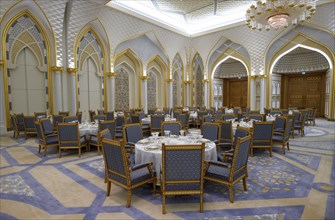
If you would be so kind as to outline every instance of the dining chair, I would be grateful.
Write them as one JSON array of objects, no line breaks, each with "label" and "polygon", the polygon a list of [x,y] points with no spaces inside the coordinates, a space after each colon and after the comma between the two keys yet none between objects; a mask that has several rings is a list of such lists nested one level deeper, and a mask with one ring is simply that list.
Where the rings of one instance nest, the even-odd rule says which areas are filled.
[{"label": "dining chair", "polygon": [[203,116],[207,115],[209,113],[206,111],[198,111],[197,114],[196,125],[199,129],[201,127],[202,123]]},{"label": "dining chair", "polygon": [[165,115],[170,114],[170,110],[172,109],[168,108],[165,108],[164,106],[163,110]]},{"label": "dining chair", "polygon": [[84,135],[80,136],[79,128],[77,122],[73,123],[67,123],[63,122],[65,123],[58,123],[57,127],[58,127],[59,150],[59,158],[61,158],[61,151],[64,149],[78,149],[78,156],[80,159],[81,155],[81,148],[86,147],[87,149],[87,146],[86,135]]},{"label": "dining chair", "polygon": [[218,144],[220,139],[220,125],[218,123],[214,122],[204,122],[201,129],[201,133],[203,136],[203,138],[207,139],[214,142],[216,144]]},{"label": "dining chair", "polygon": [[232,162],[228,163],[216,161],[205,161],[205,165],[206,167],[204,179],[210,181],[222,184],[228,187],[229,191],[229,199],[232,204],[234,201],[233,186],[241,180],[243,181],[243,185],[244,191],[247,191],[247,186],[246,182],[247,174],[247,167],[249,151],[250,144],[251,138],[248,136],[243,138],[239,138],[233,152]]},{"label": "dining chair", "polygon": [[179,115],[183,113],[182,112],[178,110],[174,110],[173,113],[173,118],[176,118],[178,120],[179,119]]},{"label": "dining chair", "polygon": [[128,151],[128,152],[132,154],[134,151],[135,145],[139,140],[143,139],[143,136],[142,127],[140,123],[137,123],[133,124],[128,124],[124,126],[123,130],[123,134],[125,146]]},{"label": "dining chair", "polygon": [[152,169],[152,162],[148,163],[136,164],[129,167],[128,164],[127,153],[123,141],[111,140],[104,138],[102,140],[102,148],[103,154],[106,173],[107,186],[106,195],[107,197],[110,196],[111,186],[111,182],[123,188],[127,191],[127,201],[126,206],[128,209],[131,205],[132,189],[136,188],[145,184],[152,182],[153,186],[154,194],[156,189],[156,176]]},{"label": "dining chair", "polygon": [[189,126],[189,114],[187,113],[181,113],[183,114],[179,114],[179,118],[178,122],[179,121],[181,125],[181,129],[188,130]]},{"label": "dining chair", "polygon": [[82,112],[76,112],[76,115],[78,119],[79,124],[80,123],[82,123]]},{"label": "dining chair", "polygon": [[45,118],[40,120],[42,128],[44,135],[56,134],[55,133],[53,130],[52,124],[49,118]]},{"label": "dining chair", "polygon": [[274,125],[274,133],[284,133],[286,127],[287,117],[283,116],[278,116],[275,118]]},{"label": "dining chair", "polygon": [[109,120],[114,120],[114,112],[112,111],[108,111],[110,112],[105,112],[105,114],[106,120],[111,121]]},{"label": "dining chair", "polygon": [[221,118],[222,118],[223,121],[234,120],[235,118],[236,117],[232,114],[222,114]]},{"label": "dining chair", "polygon": [[42,119],[42,118],[46,118],[47,117],[47,113],[45,112],[34,112],[35,120]]},{"label": "dining chair", "polygon": [[65,116],[67,117],[63,117],[63,122],[67,123],[74,122],[78,122],[78,120],[77,116]]},{"label": "dining chair", "polygon": [[273,131],[274,123],[272,122],[260,122],[254,121],[253,124],[253,131],[251,149],[251,156],[253,156],[253,150],[256,148],[265,148],[269,149],[270,157],[272,157],[272,143]]},{"label": "dining chair", "polygon": [[305,130],[304,129],[306,117],[308,117],[308,112],[306,111],[300,111],[300,116],[297,121],[297,115],[296,118],[294,125],[294,130],[298,130],[299,134],[300,132],[300,134],[302,138],[305,134]]},{"label": "dining chair", "polygon": [[105,111],[104,113],[104,109],[97,109],[97,114],[100,115],[104,115]]},{"label": "dining chair", "polygon": [[59,111],[58,115],[63,115],[65,117],[69,116],[69,113],[71,112],[67,111]]},{"label": "dining chair", "polygon": [[95,120],[93,119],[94,115],[96,115],[96,112],[93,110],[89,110],[89,117],[91,122]]},{"label": "dining chair", "polygon": [[160,132],[161,130],[161,126],[164,120],[164,115],[153,115],[151,116],[150,127],[150,132]]},{"label": "dining chair", "polygon": [[249,114],[248,120],[249,119],[250,120],[265,121],[264,119],[265,115],[263,114]]},{"label": "dining chair", "polygon": [[98,155],[100,155],[100,149],[102,146],[101,137],[103,136],[102,131],[107,129],[107,130],[109,133],[109,138],[114,139],[115,131],[115,121],[113,120],[109,121],[99,121],[98,126],[97,134],[90,134],[90,138],[88,142],[88,146],[96,146],[98,151]]},{"label": "dining chair", "polygon": [[317,110],[317,108],[312,108],[312,109],[309,113],[307,119],[308,123],[312,124],[312,122],[314,127],[315,125],[315,121]]},{"label": "dining chair", "polygon": [[288,151],[289,149],[289,141],[291,128],[293,125],[293,121],[291,120],[287,120],[285,123],[285,127],[284,132],[274,132],[273,135],[272,140],[273,144],[278,144],[276,143],[282,144],[282,149],[284,155],[285,153],[285,147],[286,145]]},{"label": "dining chair", "polygon": [[180,133],[180,131],[182,127],[181,123],[177,121],[164,121],[163,123],[162,121],[161,128],[161,133],[163,136],[165,130],[166,131],[170,131],[170,134],[173,135],[179,135]]},{"label": "dining chair", "polygon": [[[39,147],[38,153],[42,152],[41,151],[42,146],[44,150],[44,151],[43,155],[46,156],[48,147],[57,147],[59,146],[59,142],[58,135],[54,133],[46,134],[47,132],[43,129],[42,122],[40,121],[35,121],[34,123],[36,130],[37,134],[37,138]],[[49,119],[44,119],[47,120]]]},{"label": "dining chair", "polygon": [[161,183],[162,205],[162,213],[166,215],[166,196],[177,195],[200,195],[200,212],[203,212],[203,199],[204,157],[204,152],[205,144],[185,145],[168,145],[162,144],[162,168]]},{"label": "dining chair", "polygon": [[37,131],[36,133],[35,123],[34,125],[35,120],[35,116],[24,116],[24,125],[25,131],[24,129],[25,139],[29,138],[28,137],[28,135],[36,135]]},{"label": "dining chair", "polygon": [[117,115],[115,122],[116,122],[115,137],[115,138],[122,139],[123,137],[123,127],[126,123],[126,117],[123,115]]},{"label": "dining chair", "polygon": [[63,122],[63,121],[64,116],[62,115],[53,115],[52,118],[53,122],[52,120],[53,126],[53,131],[57,131],[57,124]]},{"label": "dining chair", "polygon": [[20,114],[15,114],[13,115],[14,125],[14,137],[18,138],[20,134],[20,132],[23,132],[23,134],[25,130],[24,119],[24,114],[22,113]]},{"label": "dining chair", "polygon": [[218,110],[215,115],[215,117],[214,115],[215,120],[221,120],[221,119],[223,112],[220,110]]},{"label": "dining chair", "polygon": [[[230,150],[232,143],[233,145],[233,136],[232,121],[220,121],[222,120],[216,122],[220,125],[220,137],[218,145],[217,143],[218,149],[218,151],[227,150],[228,147]],[[219,156],[219,153],[218,154]]]}]

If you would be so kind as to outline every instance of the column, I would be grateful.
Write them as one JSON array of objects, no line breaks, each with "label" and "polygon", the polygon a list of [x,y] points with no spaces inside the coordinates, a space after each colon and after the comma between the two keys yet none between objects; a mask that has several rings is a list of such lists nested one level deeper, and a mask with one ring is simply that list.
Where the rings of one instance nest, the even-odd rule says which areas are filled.
[{"label": "column", "polygon": [[192,81],[187,80],[189,81],[184,81],[185,87],[185,94],[186,106],[190,106],[189,107],[191,106],[190,91]]},{"label": "column", "polygon": [[[0,104],[1,102],[0,109],[0,135],[2,135],[6,133],[7,132],[6,119],[5,99],[4,84],[4,80],[0,80],[1,81],[0,86]],[[4,79],[4,75],[3,77],[4,71],[4,60],[0,60],[0,78],[3,79]]]},{"label": "column", "polygon": [[147,93],[147,84],[148,76],[142,76],[141,79],[142,80],[141,95],[142,100],[141,101],[143,107],[144,113],[148,114],[148,110]]},{"label": "column", "polygon": [[168,101],[168,106],[169,108],[173,108],[173,79],[167,79],[166,81],[168,85],[168,95],[167,93]]},{"label": "column", "polygon": [[62,100],[62,96],[61,79],[61,74],[64,68],[62,67],[52,66],[52,70],[55,74],[55,78],[54,76],[55,82],[54,95],[56,102],[56,106],[54,108],[54,112],[58,113],[59,111],[63,111]]},{"label": "column", "polygon": [[210,80],[206,79],[204,81],[203,79],[204,93],[204,103],[203,103],[206,108],[209,108],[209,93],[208,89],[209,91],[208,87],[209,81]]},{"label": "column", "polygon": [[107,108],[111,111],[115,111],[115,81],[116,73],[114,72],[109,72],[107,73],[109,85],[109,91],[108,96],[109,106],[108,104],[109,108]]},{"label": "column", "polygon": [[252,76],[250,78],[250,95],[249,93],[250,97],[250,108],[251,110],[255,110],[256,108],[256,93],[255,78],[256,77]]},{"label": "column", "polygon": [[266,102],[266,79],[264,76],[261,80],[260,91],[260,112],[263,113],[264,113],[264,110]]},{"label": "column", "polygon": [[70,115],[75,115],[77,110],[77,89],[76,82],[77,72],[77,68],[67,68],[67,71],[70,75],[70,89],[69,93],[70,99]]}]

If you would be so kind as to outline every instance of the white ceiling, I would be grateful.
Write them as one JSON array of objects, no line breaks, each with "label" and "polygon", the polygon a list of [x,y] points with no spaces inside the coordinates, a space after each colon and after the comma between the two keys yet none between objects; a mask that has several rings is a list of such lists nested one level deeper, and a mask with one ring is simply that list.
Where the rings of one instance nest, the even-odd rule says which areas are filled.
[{"label": "white ceiling", "polygon": [[111,0],[106,5],[142,19],[187,36],[196,36],[230,27],[234,25],[239,25],[244,23],[245,16],[245,12],[250,5],[257,1],[246,1],[240,0],[236,1],[218,0]]}]

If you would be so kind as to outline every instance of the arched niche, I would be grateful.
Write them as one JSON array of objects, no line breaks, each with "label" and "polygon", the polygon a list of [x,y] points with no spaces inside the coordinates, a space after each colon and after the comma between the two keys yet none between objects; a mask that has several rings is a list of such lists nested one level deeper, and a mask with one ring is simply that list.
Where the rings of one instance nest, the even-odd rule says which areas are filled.
[{"label": "arched niche", "polygon": [[[167,75],[168,71],[167,70],[167,65],[160,56],[157,55],[153,57],[148,61],[146,69],[147,73],[151,72],[151,74],[154,74],[156,90],[156,107],[162,109],[167,104],[166,95],[166,85],[163,81],[168,78]],[[149,88],[153,87],[154,86],[149,86],[149,83],[153,82],[149,75],[148,85]],[[149,92],[151,91],[148,91],[148,103],[150,102],[154,102],[154,100],[149,100],[150,95]]]},{"label": "arched niche", "polygon": [[[268,62],[266,66],[268,74],[267,92],[268,96],[267,102],[267,106],[270,106],[270,103],[272,103],[272,98],[271,94],[272,88],[272,80],[273,76],[272,75],[273,69],[277,62],[284,56],[299,47],[318,52],[324,56],[327,60],[329,65],[329,71],[328,88],[325,92],[329,94],[329,99],[325,101],[325,113],[329,119],[334,119],[335,109],[334,104],[335,94],[335,90],[334,86],[335,82],[334,71],[334,51],[324,44],[314,39],[310,38],[306,36],[300,33],[290,39],[285,43],[279,44],[278,42],[274,42],[272,46],[269,48],[267,56]],[[273,54],[270,58],[268,54]],[[319,35],[322,36],[322,34]]]},{"label": "arched niche", "polygon": [[204,93],[203,89],[204,71],[204,65],[203,60],[199,53],[196,53],[193,58],[192,63],[192,68],[193,72],[192,79],[193,87],[192,94],[193,92],[192,106],[201,107],[204,105]]},{"label": "arched niche", "polygon": [[[247,106],[250,106],[250,63],[248,57],[246,57],[242,54],[235,50],[231,48],[227,48],[218,56],[216,56],[216,58],[209,67],[209,71],[210,79],[209,77],[210,83],[210,105],[213,106],[214,100],[214,89],[213,87],[214,75],[217,69],[220,65],[226,61],[226,60],[231,59],[235,60],[241,63],[245,68],[247,75],[246,75],[248,80],[247,85]],[[238,75],[235,76],[238,77]]]},{"label": "arched niche", "polygon": [[[140,78],[143,74],[143,68],[141,60],[139,58],[135,52],[128,48],[128,49],[125,50],[121,52],[114,57],[114,71],[117,73],[119,72],[116,70],[121,70],[121,67],[125,67],[124,70],[127,70],[127,74],[128,74],[130,78],[129,79],[131,83],[128,90],[129,96],[129,108],[139,108],[141,105],[141,90],[140,92],[141,84]],[[118,98],[118,80],[122,80],[117,78],[120,76],[116,74],[115,81],[115,106],[119,106],[122,100]]]},{"label": "arched niche", "polygon": [[[2,45],[4,61],[4,77],[3,81],[5,96],[6,126],[9,127],[9,122],[10,114],[22,112],[27,115],[32,115],[36,112],[46,111],[49,115],[53,113],[52,83],[51,70],[51,54],[49,36],[44,28],[29,10],[24,10],[9,18],[8,16],[12,14],[14,9],[10,13],[6,13],[1,21],[1,28],[4,38],[2,38]],[[49,29],[49,34],[52,32]]]},{"label": "arched niche", "polygon": [[93,28],[87,28],[80,34],[76,42],[76,54],[75,58],[78,69],[77,75],[76,80],[77,78],[76,86],[77,84],[77,111],[83,112],[83,118],[88,117],[89,110],[103,109],[107,110],[106,103],[107,98],[106,95],[106,70],[106,54],[105,49],[100,38],[97,34]]},{"label": "arched niche", "polygon": [[184,104],[184,87],[182,81],[183,83],[184,73],[184,68],[183,63],[181,57],[179,53],[177,53],[174,58],[172,62],[172,69],[173,89],[173,107],[177,107],[185,105]]}]

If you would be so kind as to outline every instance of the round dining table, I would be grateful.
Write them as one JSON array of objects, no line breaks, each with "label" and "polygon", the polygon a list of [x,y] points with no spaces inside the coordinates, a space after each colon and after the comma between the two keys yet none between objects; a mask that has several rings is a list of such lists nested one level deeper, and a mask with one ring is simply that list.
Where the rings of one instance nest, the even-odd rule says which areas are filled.
[{"label": "round dining table", "polygon": [[153,168],[156,172],[157,178],[158,183],[160,179],[160,177],[162,158],[162,143],[165,143],[167,145],[177,145],[198,144],[205,143],[205,154],[204,156],[205,160],[210,160],[217,161],[217,151],[215,143],[207,139],[201,138],[201,135],[196,135],[180,136],[172,135],[168,137],[164,136],[152,137],[146,138],[139,141],[135,145],[135,162],[136,164],[140,163],[153,162]]},{"label": "round dining table", "polygon": [[98,131],[98,124],[96,123],[89,123],[85,122],[83,123],[82,123],[78,125],[79,127],[80,136],[93,134],[96,135]]}]

